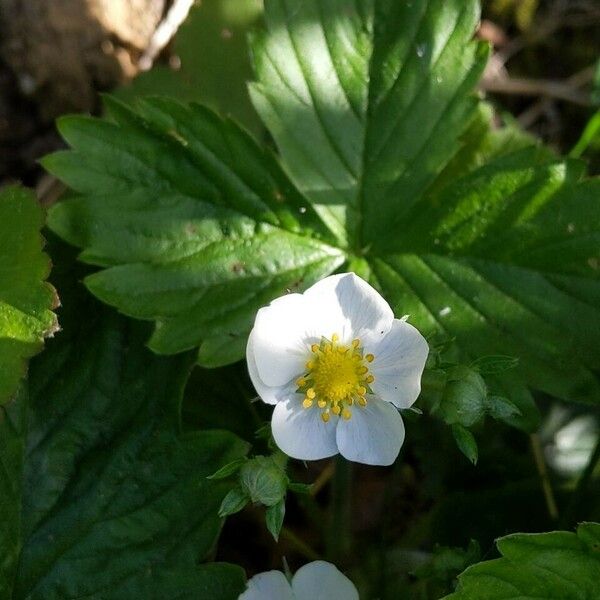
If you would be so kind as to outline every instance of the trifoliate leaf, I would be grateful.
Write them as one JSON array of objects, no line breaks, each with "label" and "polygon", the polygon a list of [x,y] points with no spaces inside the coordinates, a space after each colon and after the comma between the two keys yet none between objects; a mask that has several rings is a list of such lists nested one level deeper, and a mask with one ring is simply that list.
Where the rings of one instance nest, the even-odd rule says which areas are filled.
[{"label": "trifoliate leaf", "polygon": [[[211,599],[225,597],[218,590],[240,585],[240,571],[229,567],[215,571],[210,587],[198,562],[205,560],[213,547],[222,523],[216,512],[231,484],[208,480],[207,476],[244,454],[247,446],[231,434],[221,431],[180,433],[178,418],[180,398],[194,355],[184,354],[174,358],[158,358],[142,347],[148,328],[127,322],[95,302],[90,304],[82,297],[68,298],[60,282],[56,283],[65,306],[60,314],[64,329],[48,345],[48,351],[31,363],[28,384],[8,407],[5,419],[0,420],[0,462],[4,465],[0,477],[0,566],[0,597],[12,600],[59,598],[66,600],[85,597],[106,599],[147,598],[154,583],[162,599],[190,597]],[[182,574],[186,596],[178,587],[176,572]]]},{"label": "trifoliate leaf", "polygon": [[159,353],[173,353],[207,343],[199,352],[200,363],[214,367],[241,357],[255,311],[285,290],[303,289],[344,262],[368,276],[400,316],[404,315],[427,336],[454,340],[453,354],[466,364],[482,356],[505,355],[520,360],[510,373],[524,406],[502,392],[522,413],[510,421],[526,430],[535,428],[536,412],[526,387],[572,401],[600,404],[600,353],[600,229],[600,181],[582,179],[583,167],[578,161],[556,159],[511,128],[494,132],[473,90],[486,61],[487,49],[472,38],[480,14],[476,0],[268,0],[265,4],[266,29],[251,42],[257,79],[251,86],[252,99],[280,150],[284,168],[234,125],[197,106],[185,107],[166,100],[149,100],[134,111],[110,101],[113,123],[76,117],[61,122],[60,127],[73,150],[46,158],[46,165],[80,195],[53,208],[50,226],[83,250],[81,258],[105,268],[85,281],[94,294],[127,314],[157,323],[149,346]]},{"label": "trifoliate leaf", "polygon": [[58,328],[56,316],[51,310],[58,305],[58,298],[52,286],[44,281],[50,272],[50,261],[42,251],[43,242],[40,232],[44,220],[42,209],[31,192],[19,187],[8,187],[0,192],[0,406],[11,398],[25,372],[26,360],[41,350],[44,338],[53,334]]},{"label": "trifoliate leaf", "polygon": [[595,523],[585,523],[578,526],[577,533],[561,531],[538,534],[514,534],[498,539],[497,544],[502,557],[471,566],[459,577],[459,584],[456,592],[446,597],[447,600],[521,600],[554,599],[592,600],[598,597],[598,583],[600,579],[600,525]]}]

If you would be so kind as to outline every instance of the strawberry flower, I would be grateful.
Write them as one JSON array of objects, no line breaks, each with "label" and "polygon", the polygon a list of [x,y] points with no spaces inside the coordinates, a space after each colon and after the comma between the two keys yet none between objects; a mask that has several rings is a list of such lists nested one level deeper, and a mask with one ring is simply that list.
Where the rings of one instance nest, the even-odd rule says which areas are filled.
[{"label": "strawberry flower", "polygon": [[259,574],[250,579],[246,591],[239,596],[239,600],[359,600],[358,592],[352,582],[337,569],[333,564],[323,561],[314,561],[303,566],[295,574],[290,583],[282,572],[274,570]]},{"label": "strawberry flower", "polygon": [[272,434],[279,448],[291,457],[304,460],[322,459],[340,453],[349,460],[372,465],[389,465],[396,459],[404,439],[404,426],[398,410],[410,407],[419,396],[421,378],[428,353],[428,344],[416,328],[401,319],[396,319],[389,305],[377,291],[353,272],[326,277],[301,294],[287,294],[258,311],[247,345],[247,360],[250,377],[261,399],[275,406],[272,418]]}]

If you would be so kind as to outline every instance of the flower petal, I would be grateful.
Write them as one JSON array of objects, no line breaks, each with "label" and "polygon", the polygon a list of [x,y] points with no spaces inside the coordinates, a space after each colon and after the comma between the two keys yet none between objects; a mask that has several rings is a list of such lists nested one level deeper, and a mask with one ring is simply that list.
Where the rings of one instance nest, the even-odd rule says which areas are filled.
[{"label": "flower petal", "polygon": [[285,384],[302,374],[308,355],[308,349],[305,342],[306,318],[306,302],[301,294],[289,294],[274,300],[270,305],[259,310],[257,314],[253,330],[253,339],[254,359],[260,378],[265,385],[272,386],[277,386]]},{"label": "flower petal", "polygon": [[375,357],[370,369],[375,379],[371,386],[376,395],[400,408],[408,408],[415,402],[420,393],[421,387],[421,378],[429,350],[426,340],[417,329],[408,323],[395,319],[390,331],[373,350]]},{"label": "flower petal", "polygon": [[239,596],[238,600],[296,600],[291,587],[283,573],[279,571],[274,570],[258,574],[248,581],[246,591]]},{"label": "flower petal", "polygon": [[355,405],[352,409],[352,416],[348,421],[340,419],[337,429],[337,443],[340,453],[347,459],[355,462],[372,465],[391,465],[397,457],[405,436],[405,431],[401,416],[393,405],[371,395],[365,407]]},{"label": "flower petal", "polygon": [[294,395],[295,385],[271,386],[267,386],[261,379],[256,366],[254,344],[254,330],[249,335],[247,346],[246,354],[248,370],[251,380],[258,394],[263,401],[268,404],[276,404],[282,400],[286,400]]},{"label": "flower petal", "polygon": [[342,343],[349,343],[355,338],[360,338],[364,346],[370,346],[376,343],[385,336],[391,328],[394,316],[390,306],[376,290],[365,281],[353,273],[346,273],[327,277],[320,281],[307,290],[303,295],[313,308],[311,312],[320,314],[322,322],[330,329],[321,334],[330,337],[333,332],[338,333]]},{"label": "flower petal", "polygon": [[272,418],[272,433],[277,446],[290,457],[303,460],[316,460],[332,456],[338,453],[336,442],[336,425],[334,419],[325,424],[321,417],[321,411],[314,407],[305,410],[302,405],[302,398],[299,394],[295,397],[285,402],[279,402],[275,407]]},{"label": "flower petal", "polygon": [[332,564],[324,561],[314,561],[303,566],[297,571],[292,580],[292,588],[297,600],[359,600],[359,596],[354,584]]}]

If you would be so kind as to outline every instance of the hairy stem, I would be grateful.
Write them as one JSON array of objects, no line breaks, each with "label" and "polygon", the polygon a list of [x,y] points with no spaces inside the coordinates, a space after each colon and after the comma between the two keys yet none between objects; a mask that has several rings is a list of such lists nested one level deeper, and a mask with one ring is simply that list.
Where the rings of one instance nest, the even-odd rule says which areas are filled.
[{"label": "hairy stem", "polygon": [[352,464],[338,454],[335,464],[335,471],[333,476],[332,499],[330,506],[329,524],[327,540],[327,555],[330,560],[335,563],[343,562],[344,558],[350,553],[351,545],[351,498]]},{"label": "hairy stem", "polygon": [[543,454],[541,443],[538,434],[531,434],[530,437],[532,451],[535,463],[540,479],[549,516],[553,520],[557,520],[559,515],[557,506]]}]

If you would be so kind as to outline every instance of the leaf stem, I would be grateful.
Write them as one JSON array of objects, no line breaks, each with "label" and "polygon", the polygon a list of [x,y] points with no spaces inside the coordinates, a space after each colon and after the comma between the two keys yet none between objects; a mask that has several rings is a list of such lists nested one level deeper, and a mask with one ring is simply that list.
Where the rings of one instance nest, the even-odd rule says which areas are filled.
[{"label": "leaf stem", "polygon": [[329,526],[327,541],[327,556],[333,563],[340,563],[350,553],[351,545],[351,498],[352,464],[338,454],[335,461],[335,470],[333,475],[332,500],[330,505]]},{"label": "leaf stem", "polygon": [[540,439],[538,434],[535,433],[530,435],[531,446],[535,464],[539,475],[549,516],[553,520],[557,520],[559,516],[558,510],[544,458]]},{"label": "leaf stem", "polygon": [[322,558],[316,551],[289,529],[287,527],[283,526],[280,532],[280,538],[288,542],[297,551],[306,558],[312,561],[321,559]]}]

